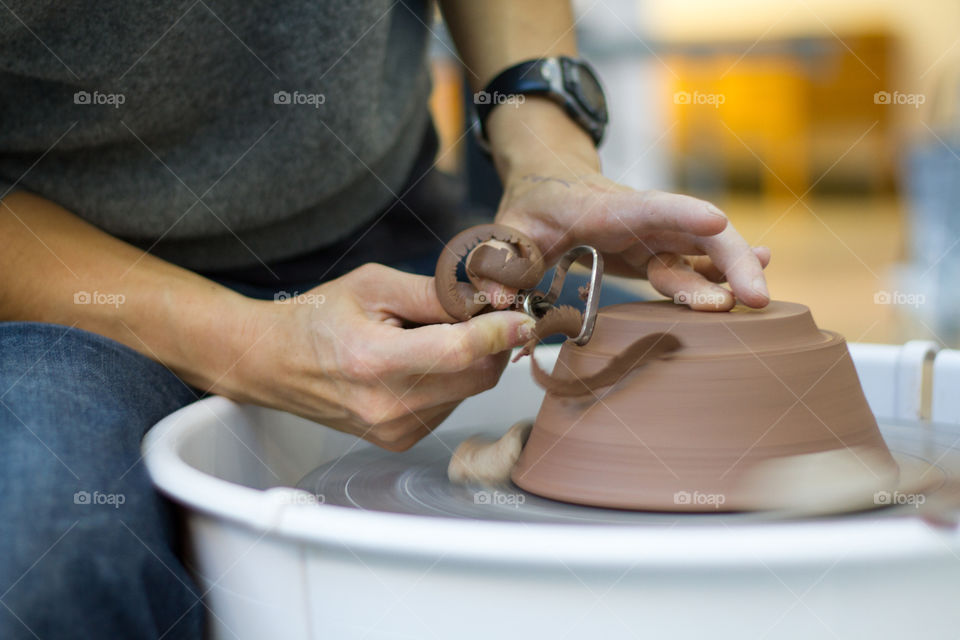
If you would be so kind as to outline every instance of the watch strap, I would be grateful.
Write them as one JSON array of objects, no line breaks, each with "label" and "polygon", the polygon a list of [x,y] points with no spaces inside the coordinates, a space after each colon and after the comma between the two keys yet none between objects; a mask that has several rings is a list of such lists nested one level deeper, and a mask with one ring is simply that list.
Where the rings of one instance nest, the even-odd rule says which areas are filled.
[{"label": "watch strap", "polygon": [[474,103],[476,112],[481,128],[485,126],[486,120],[493,108],[501,104],[510,96],[534,94],[548,94],[551,90],[551,82],[541,74],[543,59],[534,59],[509,67],[500,73],[482,90],[474,94]]},{"label": "watch strap", "polygon": [[[509,67],[500,73],[482,90],[474,94],[474,110],[476,117],[473,126],[477,141],[481,148],[489,153],[486,121],[495,107],[516,101],[516,96],[531,95],[543,95],[561,106],[571,118],[586,131],[598,146],[601,141],[607,121],[606,108],[601,89],[594,73],[584,62],[561,56],[528,60]],[[600,93],[600,107],[593,109],[585,104],[580,83],[583,77],[588,78]]]}]

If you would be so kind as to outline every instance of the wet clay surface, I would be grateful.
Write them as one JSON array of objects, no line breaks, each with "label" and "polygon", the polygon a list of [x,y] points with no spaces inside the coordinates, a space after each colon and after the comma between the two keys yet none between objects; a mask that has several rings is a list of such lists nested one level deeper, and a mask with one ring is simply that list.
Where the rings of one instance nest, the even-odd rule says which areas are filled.
[{"label": "wet clay surface", "polygon": [[[830,491],[831,486],[857,487],[851,501],[863,501],[875,491],[896,487],[899,470],[889,453],[866,402],[843,337],[818,328],[804,305],[775,301],[761,311],[738,307],[728,313],[703,313],[667,301],[618,305],[601,309],[592,340],[584,347],[565,342],[552,376],[570,378],[594,376],[638,340],[651,334],[669,334],[683,346],[621,376],[618,382],[573,397],[547,394],[511,479],[521,488],[545,497],[582,504],[629,509],[676,511],[705,511],[768,508],[771,495],[778,495],[777,482],[791,483],[783,491],[793,491],[797,482]],[[778,473],[778,461],[790,466],[791,473]],[[835,456],[809,457],[840,450]]]}]

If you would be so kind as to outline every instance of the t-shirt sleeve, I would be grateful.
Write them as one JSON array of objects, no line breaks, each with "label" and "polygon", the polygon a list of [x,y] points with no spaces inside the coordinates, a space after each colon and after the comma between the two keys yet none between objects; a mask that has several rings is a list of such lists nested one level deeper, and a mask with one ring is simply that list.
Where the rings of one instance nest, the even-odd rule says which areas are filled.
[{"label": "t-shirt sleeve", "polygon": [[0,200],[15,192],[22,188],[14,182],[16,181],[9,180],[3,177],[0,177]]}]

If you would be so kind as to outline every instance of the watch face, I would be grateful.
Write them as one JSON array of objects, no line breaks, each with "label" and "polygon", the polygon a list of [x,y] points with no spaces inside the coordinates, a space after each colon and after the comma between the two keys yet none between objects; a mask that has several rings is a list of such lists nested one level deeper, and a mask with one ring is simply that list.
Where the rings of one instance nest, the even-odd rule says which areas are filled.
[{"label": "watch face", "polygon": [[596,120],[605,124],[607,120],[607,111],[604,94],[598,80],[589,67],[579,62],[568,59],[563,59],[564,75],[564,83],[567,90],[574,95],[583,108]]}]

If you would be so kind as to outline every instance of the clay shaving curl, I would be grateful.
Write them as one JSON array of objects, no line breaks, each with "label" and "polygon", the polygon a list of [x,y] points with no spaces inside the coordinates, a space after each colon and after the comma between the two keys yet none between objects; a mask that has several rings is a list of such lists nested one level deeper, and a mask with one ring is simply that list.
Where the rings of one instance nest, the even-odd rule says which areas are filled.
[{"label": "clay shaving curl", "polygon": [[681,341],[674,335],[667,333],[652,333],[635,341],[619,354],[610,359],[604,367],[590,376],[567,378],[548,373],[540,367],[533,355],[535,348],[540,340],[556,333],[560,333],[572,338],[578,335],[581,327],[582,315],[577,309],[565,305],[551,308],[535,325],[532,338],[515,357],[514,361],[525,355],[531,355],[531,369],[534,380],[549,393],[565,397],[583,395],[616,383],[628,373],[652,361],[663,358],[682,347]]},{"label": "clay shaving curl", "polygon": [[496,224],[486,224],[472,227],[456,235],[445,247],[437,263],[435,281],[438,298],[445,311],[458,320],[467,320],[490,306],[481,298],[474,286],[457,280],[457,266],[473,249],[490,240],[498,240],[518,247],[519,256],[507,250],[486,246],[479,248],[471,261],[471,273],[481,277],[485,277],[518,289],[530,288],[536,285],[544,275],[545,269],[542,254],[534,242],[522,233],[504,225]]}]

